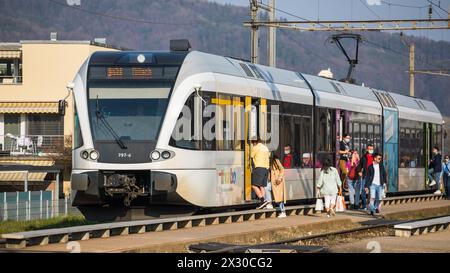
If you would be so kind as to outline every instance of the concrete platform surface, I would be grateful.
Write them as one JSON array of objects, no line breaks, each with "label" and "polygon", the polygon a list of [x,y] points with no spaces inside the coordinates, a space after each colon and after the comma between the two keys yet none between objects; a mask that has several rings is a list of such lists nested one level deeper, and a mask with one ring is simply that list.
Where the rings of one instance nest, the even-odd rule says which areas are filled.
[{"label": "concrete platform surface", "polygon": [[351,243],[335,246],[330,248],[330,252],[341,253],[369,253],[373,252],[378,253],[450,253],[450,230],[446,230],[440,232],[424,234],[424,235],[409,237],[409,238],[389,236],[387,237],[382,237],[372,238]]},{"label": "concrete platform surface", "polygon": [[[35,246],[27,247],[26,250],[33,251],[56,252],[113,252],[146,251],[146,249],[152,249],[157,252],[180,252],[180,248],[175,247],[176,245],[193,243],[203,241],[214,241],[225,236],[233,236],[237,238],[243,237],[247,234],[257,234],[264,231],[266,232],[275,231],[292,227],[301,227],[312,232],[319,227],[323,227],[340,224],[344,226],[350,223],[370,221],[375,219],[363,211],[348,211],[343,213],[338,213],[336,217],[327,218],[325,213],[303,216],[291,216],[284,218],[275,218],[237,223],[224,224],[202,227],[174,230],[159,232],[152,232],[141,234],[135,234],[123,236],[116,236],[108,238],[92,239],[85,241],[70,242],[66,244],[53,244],[42,246]],[[390,215],[415,213],[419,210],[427,209],[432,210],[446,208],[450,208],[450,200],[440,200],[417,203],[412,203],[382,207],[382,215],[388,219]],[[174,245],[173,249],[167,246]]]}]

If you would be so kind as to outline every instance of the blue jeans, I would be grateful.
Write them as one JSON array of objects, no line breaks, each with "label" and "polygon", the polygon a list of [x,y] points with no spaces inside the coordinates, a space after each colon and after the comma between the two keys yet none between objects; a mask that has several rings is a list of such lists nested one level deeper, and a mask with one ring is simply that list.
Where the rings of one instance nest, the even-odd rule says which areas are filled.
[{"label": "blue jeans", "polygon": [[442,172],[434,172],[434,169],[429,169],[428,172],[428,177],[430,184],[433,179],[433,173],[435,177],[434,176],[435,183],[436,181],[437,190],[440,190],[440,179]]},{"label": "blue jeans", "polygon": [[450,178],[448,174],[448,173],[443,172],[445,173],[443,173],[443,178],[444,188],[447,198],[450,198]]},{"label": "blue jeans", "polygon": [[361,198],[362,208],[365,209],[367,205],[366,199],[365,182],[365,178],[361,178],[360,181],[360,190]]},{"label": "blue jeans", "polygon": [[266,187],[264,188],[265,190],[265,200],[269,202],[270,203],[272,203],[272,187],[271,182],[268,182]]},{"label": "blue jeans", "polygon": [[353,180],[348,179],[348,183],[349,195],[350,204],[353,205],[359,206],[361,189],[361,179],[357,178],[359,179]]},{"label": "blue jeans", "polygon": [[375,212],[375,211],[378,207],[381,201],[382,197],[382,193],[383,187],[380,185],[372,184],[370,187],[370,209],[374,214]]}]

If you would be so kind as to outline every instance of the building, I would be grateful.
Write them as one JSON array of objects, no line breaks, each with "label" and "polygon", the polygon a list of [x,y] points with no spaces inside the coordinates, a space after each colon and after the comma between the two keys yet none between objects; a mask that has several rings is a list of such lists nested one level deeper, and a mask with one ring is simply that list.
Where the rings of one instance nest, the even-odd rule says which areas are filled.
[{"label": "building", "polygon": [[[68,82],[72,81],[79,68],[92,52],[104,50],[121,50],[114,47],[89,41],[79,41],[57,40],[53,32],[51,40],[29,41],[21,41],[17,43],[0,43],[0,165],[11,164],[23,164],[44,166],[61,165],[63,170],[64,190],[67,194],[70,177],[73,123],[73,100],[66,87]],[[18,191],[23,190],[23,173],[2,173],[0,175],[0,191]],[[46,173],[34,173],[29,175],[29,190],[51,190],[53,177]]]}]

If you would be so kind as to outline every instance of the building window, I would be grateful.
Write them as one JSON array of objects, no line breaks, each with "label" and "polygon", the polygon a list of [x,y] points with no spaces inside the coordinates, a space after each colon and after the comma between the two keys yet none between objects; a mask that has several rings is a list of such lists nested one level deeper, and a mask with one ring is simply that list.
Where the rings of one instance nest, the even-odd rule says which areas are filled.
[{"label": "building window", "polygon": [[8,58],[4,59],[0,58],[0,84],[14,84],[21,83],[22,81],[22,66],[21,59],[19,58]]},{"label": "building window", "polygon": [[63,116],[52,114],[28,114],[27,119],[27,135],[35,136],[39,135],[60,136],[64,134],[64,127]]}]

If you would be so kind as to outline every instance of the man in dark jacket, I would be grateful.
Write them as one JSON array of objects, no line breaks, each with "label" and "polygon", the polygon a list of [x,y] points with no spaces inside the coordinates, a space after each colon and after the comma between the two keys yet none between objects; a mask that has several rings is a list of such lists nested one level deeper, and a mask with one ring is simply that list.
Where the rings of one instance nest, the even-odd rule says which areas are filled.
[{"label": "man in dark jacket", "polygon": [[[441,194],[440,187],[440,180],[442,169],[442,157],[437,146],[432,147],[432,157],[429,163],[428,168],[428,182],[429,182],[428,186],[430,187],[436,185],[437,185],[437,190],[433,193],[436,194]],[[433,177],[433,173],[434,175],[434,180]]]},{"label": "man in dark jacket", "polygon": [[380,202],[382,198],[382,191],[384,186],[387,182],[387,177],[385,169],[381,162],[382,158],[382,155],[376,152],[373,157],[373,164],[368,167],[368,171],[366,177],[366,187],[370,189],[370,215],[374,216]]},{"label": "man in dark jacket", "polygon": [[366,204],[366,193],[365,184],[366,176],[368,171],[368,167],[373,164],[373,159],[374,147],[372,144],[368,144],[366,150],[366,152],[361,159],[357,170],[361,181],[360,188],[362,204],[362,209],[365,210],[367,209]]}]

